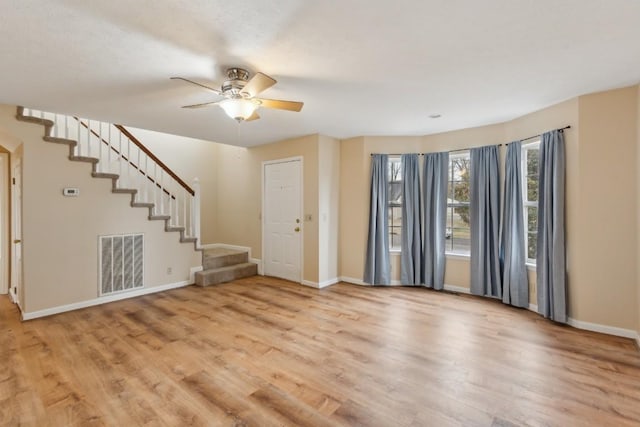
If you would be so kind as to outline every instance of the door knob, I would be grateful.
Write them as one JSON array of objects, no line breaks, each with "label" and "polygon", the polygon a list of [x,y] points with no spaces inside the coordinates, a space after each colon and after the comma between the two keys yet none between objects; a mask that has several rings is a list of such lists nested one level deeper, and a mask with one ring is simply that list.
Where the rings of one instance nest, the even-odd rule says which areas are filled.
[{"label": "door knob", "polygon": [[299,232],[300,231],[300,227],[296,227],[294,230],[295,232]]}]

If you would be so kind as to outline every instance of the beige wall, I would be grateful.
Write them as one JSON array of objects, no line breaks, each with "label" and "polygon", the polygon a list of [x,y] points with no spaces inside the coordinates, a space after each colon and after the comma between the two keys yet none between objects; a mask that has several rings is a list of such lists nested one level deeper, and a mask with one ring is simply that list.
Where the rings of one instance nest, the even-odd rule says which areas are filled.
[{"label": "beige wall", "polygon": [[636,95],[637,100],[636,107],[636,122],[637,126],[636,141],[636,155],[637,153],[636,162],[637,167],[636,194],[636,216],[637,220],[636,224],[637,230],[637,249],[636,258],[637,274],[636,281],[637,285],[636,289],[637,295],[637,343],[640,348],[640,85],[638,85]]},{"label": "beige wall", "polygon": [[318,139],[318,248],[319,253],[318,268],[318,283],[325,284],[337,281],[338,275],[338,248],[340,173],[340,140],[320,135]]},{"label": "beige wall", "polygon": [[636,210],[636,151],[637,89],[633,87],[579,97],[579,186],[578,207],[567,220],[577,225],[578,236],[574,239],[575,256],[570,276],[570,315],[579,320],[631,329],[637,324],[637,305],[634,301],[637,287],[636,274],[637,227]]},{"label": "beige wall", "polygon": [[366,239],[368,223],[369,183],[368,177],[370,164],[364,153],[365,137],[359,137],[340,141],[340,165],[339,226],[339,268],[340,276],[357,280],[361,279],[364,271],[364,262],[366,247]]},{"label": "beige wall", "polygon": [[[0,127],[24,142],[22,168],[23,280],[22,310],[28,313],[63,305],[81,302],[98,297],[98,236],[112,234],[145,233],[145,287],[149,288],[188,280],[191,267],[201,265],[200,254],[194,250],[193,244],[180,244],[178,233],[165,233],[163,221],[147,221],[148,210],[129,206],[130,196],[111,193],[111,180],[91,178],[91,164],[68,161],[68,146],[43,142],[43,126],[15,121],[15,107],[1,107],[0,112]],[[79,197],[62,197],[63,187],[79,187]],[[172,267],[172,274],[167,274],[167,267]]]},{"label": "beige wall", "polygon": [[219,146],[219,161],[217,167],[218,195],[216,220],[217,224],[217,236],[220,243],[250,247],[254,258],[262,259],[262,222],[261,218],[262,200],[262,162],[300,156],[303,160],[303,215],[311,215],[311,221],[303,221],[303,280],[315,283],[319,283],[319,248],[318,219],[319,193],[318,178],[319,174],[318,135],[311,135],[248,149],[223,145]]},{"label": "beige wall", "polygon": [[173,171],[193,188],[194,179],[198,178],[201,190],[201,244],[217,243],[215,216],[217,209],[217,174],[216,170],[219,144],[206,141],[135,128],[127,128],[135,136]]}]

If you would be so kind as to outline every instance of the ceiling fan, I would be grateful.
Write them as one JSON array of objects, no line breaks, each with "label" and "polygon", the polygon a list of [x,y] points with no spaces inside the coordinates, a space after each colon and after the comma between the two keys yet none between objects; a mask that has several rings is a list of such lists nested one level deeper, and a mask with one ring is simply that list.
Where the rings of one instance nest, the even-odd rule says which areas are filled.
[{"label": "ceiling fan", "polygon": [[216,105],[221,107],[228,116],[238,121],[252,121],[260,118],[256,110],[261,107],[300,112],[303,106],[303,102],[258,98],[257,95],[276,84],[276,80],[260,72],[256,73],[249,80],[249,72],[241,68],[228,68],[227,73],[227,79],[222,84],[220,90],[182,77],[171,77],[172,80],[181,80],[208,90],[225,98],[218,101],[183,106],[182,108],[201,108]]}]

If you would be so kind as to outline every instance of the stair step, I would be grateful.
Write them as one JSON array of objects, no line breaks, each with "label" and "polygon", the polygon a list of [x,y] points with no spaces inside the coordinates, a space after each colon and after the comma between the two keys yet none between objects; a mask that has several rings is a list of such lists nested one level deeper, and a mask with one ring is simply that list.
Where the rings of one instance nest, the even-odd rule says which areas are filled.
[{"label": "stair step", "polygon": [[132,202],[131,205],[132,207],[147,208],[151,208],[155,206],[154,203]]},{"label": "stair step", "polygon": [[63,144],[70,145],[75,145],[77,144],[76,140],[62,138],[56,137],[45,136],[43,139],[48,142]]},{"label": "stair step", "polygon": [[113,193],[128,194],[137,194],[138,190],[136,189],[117,188],[116,188],[112,190]]},{"label": "stair step", "polygon": [[168,215],[151,215],[147,218],[150,220],[169,220],[171,217]]},{"label": "stair step", "polygon": [[184,232],[185,230],[185,228],[184,227],[180,227],[168,226],[169,227],[165,227],[165,231],[170,232]]},{"label": "stair step", "polygon": [[257,275],[257,264],[251,263],[242,263],[213,269],[209,269],[198,272],[195,273],[195,283],[200,286],[207,286],[227,282],[246,277]]},{"label": "stair step", "polygon": [[93,171],[92,176],[95,178],[115,179],[119,179],[119,175],[114,173],[94,172]]},{"label": "stair step", "polygon": [[231,265],[244,263],[248,263],[248,252],[224,248],[207,249],[203,254],[203,269],[205,270],[214,269]]},{"label": "stair step", "polygon": [[69,159],[74,161],[78,161],[92,163],[98,163],[99,161],[99,159],[98,158],[82,156],[78,156],[72,155],[73,156],[69,156]]}]

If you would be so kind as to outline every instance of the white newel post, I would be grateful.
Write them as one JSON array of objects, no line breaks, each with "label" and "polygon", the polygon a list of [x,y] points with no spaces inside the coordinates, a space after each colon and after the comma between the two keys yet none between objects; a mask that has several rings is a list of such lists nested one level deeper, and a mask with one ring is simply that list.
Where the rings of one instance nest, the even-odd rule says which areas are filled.
[{"label": "white newel post", "polygon": [[200,207],[200,186],[199,179],[195,178],[193,182],[194,197],[193,198],[193,212],[192,216],[194,227],[194,236],[197,240],[196,242],[196,246],[198,249],[201,247],[200,230],[200,214],[201,216]]}]

